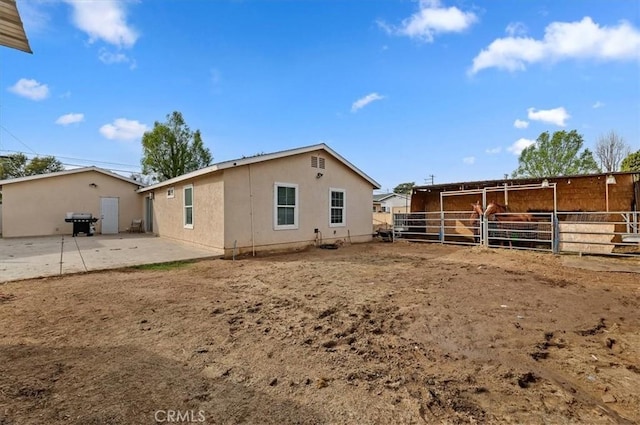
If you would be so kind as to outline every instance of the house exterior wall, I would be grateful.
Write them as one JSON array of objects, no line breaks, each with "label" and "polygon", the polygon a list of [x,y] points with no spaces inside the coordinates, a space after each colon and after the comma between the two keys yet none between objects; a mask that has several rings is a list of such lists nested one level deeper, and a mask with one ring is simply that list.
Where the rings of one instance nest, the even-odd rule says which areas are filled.
[{"label": "house exterior wall", "polygon": [[395,194],[387,198],[377,201],[374,200],[373,205],[373,212],[380,213],[389,213],[410,212],[410,207],[411,195],[406,195],[406,197],[399,195]]},{"label": "house exterior wall", "polygon": [[[372,237],[372,212],[371,208],[373,196],[371,184],[323,150],[316,151],[224,170],[225,189],[224,194],[225,218],[224,245],[227,256],[233,249],[234,241],[237,247],[237,253],[256,251],[271,251],[305,247],[315,242],[317,236],[321,236],[324,243],[340,239],[349,239],[353,242],[369,241]],[[276,182],[298,185],[298,229],[274,230],[274,194]],[[329,210],[330,188],[345,190],[346,216],[346,226],[331,227],[329,221]],[[325,158],[325,168],[321,169],[312,167],[311,156]],[[322,173],[321,178],[317,177],[318,173]],[[316,235],[315,228],[320,232]]]},{"label": "house exterior wall", "polygon": [[[153,192],[153,233],[160,236],[220,249],[224,247],[224,189],[223,172],[204,176],[179,182],[173,185],[164,186],[157,189]],[[185,227],[184,220],[184,187],[193,186],[193,227]],[[173,188],[173,197],[169,197],[167,193],[169,188]],[[144,198],[141,204],[144,205]]]},{"label": "house exterior wall", "polygon": [[[122,180],[94,171],[80,173],[55,176],[3,185],[2,229],[3,237],[44,236],[44,235],[71,234],[73,225],[64,221],[67,212],[88,212],[99,218],[101,213],[101,197],[119,197],[119,212],[118,223],[119,231],[125,231],[134,219],[143,217],[139,201],[140,195],[136,192],[137,186]],[[101,233],[101,221],[96,222],[96,232]]]},{"label": "house exterior wall", "polygon": [[408,198],[404,198],[400,196],[393,196],[380,202],[381,206],[385,207],[385,212],[390,212],[395,207],[403,207],[411,205],[411,200]]}]

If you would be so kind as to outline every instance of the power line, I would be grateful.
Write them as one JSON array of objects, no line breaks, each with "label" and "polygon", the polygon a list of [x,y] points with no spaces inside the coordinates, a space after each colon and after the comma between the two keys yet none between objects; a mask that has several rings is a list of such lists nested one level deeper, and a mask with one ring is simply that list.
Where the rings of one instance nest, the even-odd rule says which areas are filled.
[{"label": "power line", "polygon": [[[62,156],[42,154],[34,153],[34,155],[39,156],[53,156],[58,159],[64,159],[68,160],[95,163],[128,167],[139,169],[140,167],[139,165],[135,165],[122,163],[102,161],[90,159],[78,158]],[[4,152],[17,153],[25,154],[25,152],[18,151],[12,150],[8,150],[0,149],[0,152]]]},{"label": "power line", "polygon": [[[109,170],[113,172],[118,172],[136,174],[141,174],[138,171],[126,170],[117,169],[109,167]],[[74,164],[68,163],[62,163],[62,165],[72,167],[78,167],[80,168],[87,167],[87,165]]]},{"label": "power line", "polygon": [[[79,158],[60,156],[43,154],[39,154],[5,127],[0,124],[0,128],[6,132],[17,141],[28,149],[33,155],[38,156],[53,156],[57,158],[75,161],[80,161],[90,163],[96,163],[100,164],[122,166],[135,168],[136,170],[140,170],[140,165],[134,165],[121,163],[102,161],[90,159]],[[6,152],[26,154],[25,152],[12,150],[8,150],[0,149],[0,152]],[[78,166],[79,165],[67,164],[62,165]],[[126,170],[127,173],[132,171]]]},{"label": "power line", "polygon": [[37,153],[25,143],[16,136],[5,127],[1,125],[0,126],[1,130],[2,129],[15,139],[17,141],[24,146],[33,153],[37,155]]}]

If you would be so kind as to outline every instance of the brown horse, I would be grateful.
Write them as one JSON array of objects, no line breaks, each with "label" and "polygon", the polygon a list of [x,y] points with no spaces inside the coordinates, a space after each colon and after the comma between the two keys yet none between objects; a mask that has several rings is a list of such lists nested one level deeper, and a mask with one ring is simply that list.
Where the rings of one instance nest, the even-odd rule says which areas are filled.
[{"label": "brown horse", "polygon": [[[488,217],[495,216],[495,221],[522,222],[530,222],[534,221],[532,214],[520,213],[517,214],[508,212],[508,207],[491,201],[484,213],[484,215]],[[510,215],[504,215],[500,216],[499,214],[505,214],[507,213]]]},{"label": "brown horse", "polygon": [[531,226],[525,224],[519,225],[520,222],[524,223],[533,222],[535,221],[531,214],[523,213],[510,213],[507,206],[502,205],[492,201],[487,207],[483,215],[490,219],[488,220],[499,222],[496,228],[501,229],[495,232],[498,236],[495,237],[508,238],[508,240],[501,240],[502,244],[512,247],[512,239],[516,238],[523,233],[525,234],[525,240],[529,232],[522,232],[522,230],[529,230]]},{"label": "brown horse", "polygon": [[471,204],[472,208],[472,212],[469,218],[470,224],[473,230],[474,235],[474,239],[477,244],[480,240],[480,218],[484,216],[484,213],[482,209],[482,206],[478,200],[475,204]]}]

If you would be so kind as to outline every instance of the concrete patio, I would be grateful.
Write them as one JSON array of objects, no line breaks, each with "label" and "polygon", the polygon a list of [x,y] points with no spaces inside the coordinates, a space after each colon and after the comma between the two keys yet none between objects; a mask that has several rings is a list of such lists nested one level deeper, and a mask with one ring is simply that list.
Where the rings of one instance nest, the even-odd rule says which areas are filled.
[{"label": "concrete patio", "polygon": [[223,255],[222,251],[179,242],[144,234],[119,234],[113,235],[78,236],[74,238],[68,235],[41,237],[0,239],[0,282],[22,279],[90,271],[183,260],[219,257]]}]

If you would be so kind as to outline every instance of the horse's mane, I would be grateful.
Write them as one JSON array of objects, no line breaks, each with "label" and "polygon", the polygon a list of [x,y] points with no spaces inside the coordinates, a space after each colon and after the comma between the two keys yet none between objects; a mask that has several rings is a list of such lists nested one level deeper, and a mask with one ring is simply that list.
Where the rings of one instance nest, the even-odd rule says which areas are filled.
[{"label": "horse's mane", "polygon": [[489,210],[490,210],[491,206],[494,205],[496,209],[496,212],[499,212],[501,210],[503,210],[503,212],[510,212],[508,206],[500,204],[500,203],[493,201],[488,204],[486,210],[484,211]]}]

